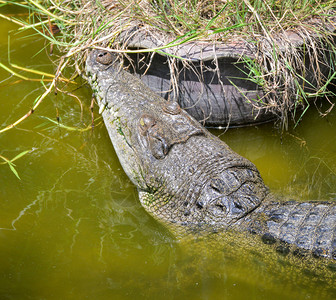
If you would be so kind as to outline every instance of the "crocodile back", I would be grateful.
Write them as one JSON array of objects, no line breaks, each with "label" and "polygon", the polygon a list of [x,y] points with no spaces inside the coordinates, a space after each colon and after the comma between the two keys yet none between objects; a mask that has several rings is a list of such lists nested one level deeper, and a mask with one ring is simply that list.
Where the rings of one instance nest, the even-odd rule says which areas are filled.
[{"label": "crocodile back", "polygon": [[259,231],[265,244],[275,244],[277,251],[286,254],[292,250],[294,254],[301,255],[306,255],[310,254],[315,257],[321,257],[330,258],[336,260],[336,206],[328,202],[304,202],[289,201],[285,202],[271,202],[262,206],[254,212],[254,216],[249,221],[253,230]]}]

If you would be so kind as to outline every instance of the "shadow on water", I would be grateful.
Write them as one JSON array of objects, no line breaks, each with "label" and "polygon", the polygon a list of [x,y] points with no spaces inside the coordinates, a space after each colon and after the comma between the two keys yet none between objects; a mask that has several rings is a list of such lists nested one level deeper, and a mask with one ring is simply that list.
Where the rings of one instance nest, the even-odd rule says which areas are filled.
[{"label": "shadow on water", "polygon": [[[16,161],[16,168],[21,178],[19,181],[6,165],[0,165],[0,299],[285,299],[331,299],[336,297],[335,286],[335,274],[318,261],[304,263],[298,258],[284,258],[274,252],[270,247],[261,245],[251,237],[229,234],[215,235],[202,239],[177,241],[169,231],[150,217],[140,205],[136,190],[122,170],[105,129],[97,120],[95,129],[83,132],[65,130],[45,120],[42,116],[56,120],[56,107],[62,124],[84,129],[91,121],[90,111],[91,91],[85,86],[74,92],[83,103],[84,110],[82,119],[80,106],[72,97],[61,94],[49,96],[34,115],[16,128],[0,135],[0,154],[10,158],[27,149],[35,150]],[[309,112],[300,126],[281,138],[271,125],[229,131],[221,137],[236,151],[252,160],[258,167],[270,188],[280,194],[303,199],[307,197],[325,199],[335,198],[336,146],[335,134],[336,116],[334,112],[322,120],[314,109]],[[39,83],[29,82],[12,83],[18,79],[0,69],[1,107],[0,123],[2,127],[9,124],[28,111],[35,99],[44,89]],[[17,64],[53,72],[53,68],[44,52],[39,52],[45,43],[34,36],[16,36],[11,45],[11,59]],[[5,21],[1,21],[1,37],[17,27]],[[7,63],[7,46],[4,38],[0,53],[1,63]],[[218,135],[224,132],[214,131]]]}]

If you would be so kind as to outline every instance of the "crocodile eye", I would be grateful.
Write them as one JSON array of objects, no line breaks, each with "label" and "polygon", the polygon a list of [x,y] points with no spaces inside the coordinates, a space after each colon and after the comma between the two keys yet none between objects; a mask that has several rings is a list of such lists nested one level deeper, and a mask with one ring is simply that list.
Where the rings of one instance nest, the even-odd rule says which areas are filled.
[{"label": "crocodile eye", "polygon": [[107,65],[111,64],[113,59],[111,53],[107,51],[101,51],[97,53],[96,61],[102,64]]},{"label": "crocodile eye", "polygon": [[180,113],[181,112],[181,108],[177,102],[173,101],[167,101],[167,104],[166,102],[163,108],[164,111],[172,115],[175,115]]},{"label": "crocodile eye", "polygon": [[155,119],[152,117],[148,115],[144,115],[140,118],[139,123],[139,125],[140,131],[142,135],[146,135],[147,132],[149,128],[153,127],[156,123]]}]

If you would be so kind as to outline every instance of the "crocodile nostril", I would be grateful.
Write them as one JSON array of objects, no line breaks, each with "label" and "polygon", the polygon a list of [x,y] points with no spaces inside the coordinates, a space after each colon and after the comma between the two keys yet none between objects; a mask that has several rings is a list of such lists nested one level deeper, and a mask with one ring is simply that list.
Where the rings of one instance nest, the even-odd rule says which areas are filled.
[{"label": "crocodile nostril", "polygon": [[111,64],[112,60],[112,54],[110,52],[104,51],[100,51],[97,55],[96,61],[102,64],[106,65]]}]

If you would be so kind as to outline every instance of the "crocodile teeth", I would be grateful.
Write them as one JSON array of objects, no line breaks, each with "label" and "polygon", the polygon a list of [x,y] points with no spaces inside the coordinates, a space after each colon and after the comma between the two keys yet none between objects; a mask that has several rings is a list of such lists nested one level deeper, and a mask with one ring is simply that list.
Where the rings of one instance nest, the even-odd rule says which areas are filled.
[{"label": "crocodile teeth", "polygon": [[99,108],[99,114],[103,114],[102,113],[105,109],[106,105],[103,103],[102,102]]}]

